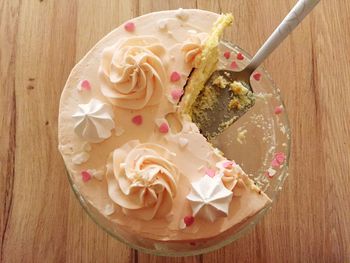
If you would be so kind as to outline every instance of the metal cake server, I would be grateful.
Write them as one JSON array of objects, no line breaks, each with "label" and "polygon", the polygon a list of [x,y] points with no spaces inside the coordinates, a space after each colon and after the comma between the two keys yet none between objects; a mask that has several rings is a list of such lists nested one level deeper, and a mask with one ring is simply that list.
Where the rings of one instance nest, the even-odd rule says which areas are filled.
[{"label": "metal cake server", "polygon": [[[279,45],[310,12],[316,6],[320,0],[299,0],[296,4],[258,51],[248,65],[242,71],[219,70],[215,71],[207,81],[203,90],[198,97],[194,105],[194,110],[192,113],[192,119],[197,125],[205,137],[209,139],[214,138],[228,127],[251,108],[254,104],[254,100],[252,95],[253,90],[250,83],[251,75],[258,67]],[[247,90],[240,95],[234,94],[231,84],[235,81],[241,83]],[[214,96],[216,99],[210,102],[208,107],[208,96]],[[244,104],[240,104],[243,99]]]}]

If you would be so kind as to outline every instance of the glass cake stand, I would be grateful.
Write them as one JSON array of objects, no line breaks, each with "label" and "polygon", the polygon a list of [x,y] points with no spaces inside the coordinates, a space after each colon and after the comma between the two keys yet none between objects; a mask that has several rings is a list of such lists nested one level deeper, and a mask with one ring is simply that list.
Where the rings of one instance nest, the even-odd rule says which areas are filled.
[{"label": "glass cake stand", "polygon": [[[269,75],[263,68],[259,68],[258,73],[252,80],[252,85],[256,98],[256,103],[247,113],[225,131],[213,144],[225,153],[226,157],[234,160],[241,165],[243,169],[267,195],[271,198],[272,202],[253,216],[231,229],[215,237],[205,241],[197,240],[190,242],[158,242],[133,235],[110,221],[89,203],[79,191],[70,174],[68,174],[69,181],[76,196],[87,213],[96,223],[113,237],[135,249],[147,253],[164,256],[190,256],[209,252],[220,248],[240,238],[258,223],[272,206],[281,190],[288,173],[288,165],[290,153],[290,131],[288,117],[279,90]],[[222,41],[220,45],[220,57],[219,68],[237,70],[247,65],[251,57],[247,52],[235,45]],[[230,57],[226,58],[223,53],[230,51]]]}]

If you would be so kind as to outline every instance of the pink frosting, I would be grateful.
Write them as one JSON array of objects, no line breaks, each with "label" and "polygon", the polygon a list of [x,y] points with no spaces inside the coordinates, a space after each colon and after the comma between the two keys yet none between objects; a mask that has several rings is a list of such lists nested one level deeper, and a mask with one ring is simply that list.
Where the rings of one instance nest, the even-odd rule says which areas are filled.
[{"label": "pink frosting", "polygon": [[115,45],[105,48],[102,56],[102,60],[100,68],[101,86],[102,93],[115,105],[122,108],[131,109],[141,109],[148,105],[155,105],[159,103],[163,93],[165,73],[165,66],[163,61],[163,57],[165,53],[165,49],[157,38],[149,36],[137,36],[139,37],[124,38],[118,41]]},{"label": "pink frosting", "polygon": [[150,143],[141,144],[137,141],[132,141],[115,150],[111,155],[108,164],[107,178],[108,182],[108,192],[111,199],[117,204],[122,207],[125,214],[134,217],[145,220],[150,220],[155,217],[163,217],[168,214],[172,207],[173,198],[175,197],[177,187],[178,171],[174,164],[169,161],[166,157],[171,157],[171,153],[165,148],[159,145]]}]

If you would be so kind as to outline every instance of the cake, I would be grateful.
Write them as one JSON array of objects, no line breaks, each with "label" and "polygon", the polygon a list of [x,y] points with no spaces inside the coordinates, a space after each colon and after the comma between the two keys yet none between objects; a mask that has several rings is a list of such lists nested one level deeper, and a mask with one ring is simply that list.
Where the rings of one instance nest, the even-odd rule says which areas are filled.
[{"label": "cake", "polygon": [[[225,158],[221,152],[209,143],[189,117],[191,106],[206,79],[215,68],[218,54],[217,45],[223,29],[232,22],[232,15],[222,15],[202,10],[180,9],[151,13],[138,17],[124,23],[99,41],[73,69],[63,90],[60,101],[58,131],[59,149],[77,192],[112,225],[116,227],[124,239],[132,243],[150,247],[154,244],[194,244],[214,240],[233,229],[267,205],[271,201],[248,177],[237,163]],[[194,73],[188,78],[194,68]]]}]

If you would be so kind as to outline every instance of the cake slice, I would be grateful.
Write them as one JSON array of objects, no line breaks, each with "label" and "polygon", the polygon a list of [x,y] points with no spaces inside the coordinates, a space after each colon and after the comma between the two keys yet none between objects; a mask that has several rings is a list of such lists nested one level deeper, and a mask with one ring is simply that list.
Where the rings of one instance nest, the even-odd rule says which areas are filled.
[{"label": "cake slice", "polygon": [[217,65],[219,52],[218,47],[220,39],[226,27],[232,24],[233,20],[232,14],[221,14],[214,24],[211,32],[204,44],[201,54],[196,57],[194,63],[194,69],[185,88],[185,93],[181,101],[182,109],[182,113],[191,116],[192,114],[192,107],[197,97],[204,87],[205,83],[209,78],[216,68]]}]

